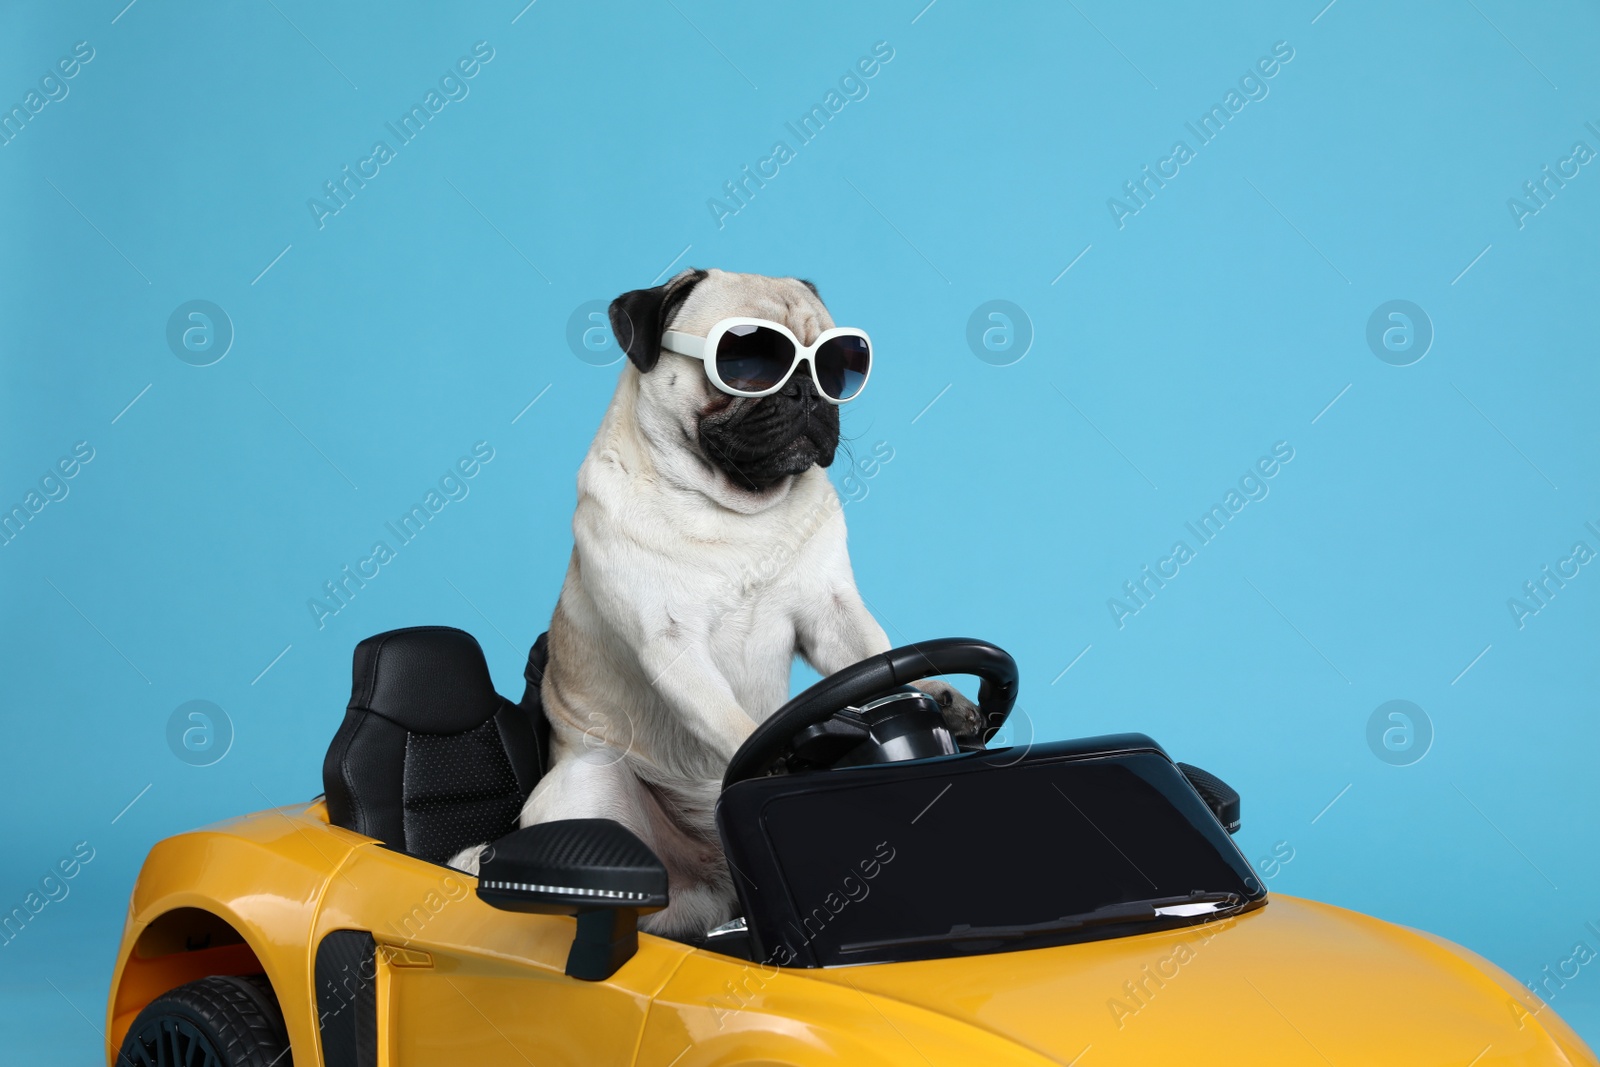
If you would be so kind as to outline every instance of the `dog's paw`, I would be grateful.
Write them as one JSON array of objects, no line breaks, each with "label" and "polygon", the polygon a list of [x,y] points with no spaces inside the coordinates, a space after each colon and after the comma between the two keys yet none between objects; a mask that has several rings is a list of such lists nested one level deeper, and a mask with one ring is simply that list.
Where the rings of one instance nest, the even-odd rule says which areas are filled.
[{"label": "dog's paw", "polygon": [[479,872],[480,863],[485,852],[490,847],[486,844],[469,847],[463,850],[447,861],[447,866],[454,868],[468,874],[476,876]]},{"label": "dog's paw", "polygon": [[945,724],[954,736],[962,738],[980,738],[984,729],[983,717],[977,705],[968,699],[952,686],[940,680],[923,680],[912,685],[935,698],[941,709]]}]

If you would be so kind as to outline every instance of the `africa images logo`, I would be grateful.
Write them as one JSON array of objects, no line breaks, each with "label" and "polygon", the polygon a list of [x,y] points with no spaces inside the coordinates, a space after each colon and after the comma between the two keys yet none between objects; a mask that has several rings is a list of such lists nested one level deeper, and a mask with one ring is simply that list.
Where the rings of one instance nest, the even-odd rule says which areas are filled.
[{"label": "africa images logo", "polygon": [[781,168],[798,157],[798,149],[809,144],[823,132],[829,121],[841,113],[849,103],[865,100],[871,90],[868,81],[877,75],[895,57],[895,50],[885,39],[873,44],[870,56],[862,56],[838,78],[838,89],[830,88],[825,94],[821,103],[813,105],[795,121],[785,122],[785,128],[794,138],[795,146],[791,147],[787,140],[776,140],[767,155],[756,162],[754,170],[747,164],[742,167],[739,176],[724,183],[723,192],[727,199],[712,197],[707,200],[707,207],[718,229],[724,229],[727,218],[737,215],[746,208],[759,190],[781,173]]},{"label": "africa images logo", "polygon": [[1126,228],[1126,220],[1148,207],[1158,191],[1180,175],[1183,167],[1198,157],[1198,150],[1209,144],[1221,134],[1233,117],[1242,112],[1249,103],[1264,101],[1270,93],[1269,82],[1295,57],[1295,50],[1286,40],[1274,43],[1271,56],[1263,56],[1238,79],[1238,89],[1229,88],[1220,103],[1214,104],[1194,121],[1186,122],[1185,127],[1195,140],[1194,148],[1184,139],[1175,141],[1167,155],[1156,162],[1154,166],[1144,165],[1138,177],[1123,184],[1124,199],[1109,197],[1106,203],[1111,219],[1119,230]]},{"label": "africa images logo", "polygon": [[1186,538],[1176,540],[1167,555],[1157,560],[1154,566],[1144,565],[1136,578],[1125,582],[1123,588],[1124,597],[1113,596],[1105,603],[1118,630],[1125,628],[1127,619],[1138,614],[1150,605],[1157,593],[1180,574],[1183,567],[1195,559],[1200,548],[1210,544],[1248,504],[1265,500],[1271,492],[1269,482],[1295,457],[1295,449],[1286,441],[1278,441],[1273,446],[1270,455],[1263,455],[1237,480],[1237,487],[1229,487],[1219,503],[1215,503],[1195,520],[1185,523],[1185,529],[1195,542],[1192,547]]},{"label": "africa images logo", "polygon": [[375,141],[368,156],[358,161],[353,171],[349,164],[343,165],[337,179],[324,182],[325,199],[316,197],[308,199],[307,206],[319,230],[324,229],[328,218],[335,216],[346,208],[368,181],[377,178],[383,167],[398,157],[398,148],[406,146],[422,133],[431,119],[441,113],[449,103],[464,101],[470,93],[469,83],[495,56],[495,50],[484,40],[473,45],[471,56],[463,56],[439,78],[437,89],[430,87],[423,96],[421,103],[415,103],[395,121],[384,124],[396,141],[392,147],[387,140]]},{"label": "africa images logo", "polygon": [[0,103],[0,147],[6,147],[21,134],[28,124],[50,104],[64,101],[70,93],[70,80],[77,76],[95,57],[96,51],[87,40],[75,43],[71,55],[61,56],[52,69],[47,70],[37,81],[37,90],[30,88],[23,96],[20,102],[7,108]]},{"label": "africa images logo", "polygon": [[[1583,167],[1596,158],[1596,150],[1583,140],[1575,140],[1565,156],[1558,159],[1553,170],[1550,164],[1544,164],[1535,178],[1523,182],[1521,196],[1508,197],[1507,208],[1519,231],[1524,229],[1528,219],[1540,213],[1570,181],[1578,177]],[[1600,140],[1600,127],[1591,121],[1585,123],[1585,128]]]},{"label": "africa images logo", "polygon": [[368,555],[342,567],[336,578],[323,582],[323,595],[307,598],[307,608],[319,631],[324,629],[329,618],[336,616],[351,603],[368,582],[378,577],[382,568],[397,558],[400,549],[414,541],[449,504],[466,499],[471,489],[470,483],[497,454],[488,441],[478,441],[472,447],[470,456],[462,456],[437,480],[437,488],[429,487],[422,498],[396,519],[385,522],[384,527],[395,543],[392,547],[388,540],[381,539],[374,542]]}]

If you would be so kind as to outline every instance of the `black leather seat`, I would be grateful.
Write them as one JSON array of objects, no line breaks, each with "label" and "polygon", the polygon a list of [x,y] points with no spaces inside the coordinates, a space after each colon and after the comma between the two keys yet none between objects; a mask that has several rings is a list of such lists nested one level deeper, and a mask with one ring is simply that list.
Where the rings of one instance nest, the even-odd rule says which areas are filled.
[{"label": "black leather seat", "polygon": [[495,691],[482,650],[472,635],[450,627],[418,627],[385,632],[362,641],[354,651],[352,700],[324,761],[323,781],[331,822],[381,841],[390,847],[441,864],[466,847],[491,841],[514,829],[519,810],[547,767],[549,727],[538,695],[546,656],[546,638],[541,636],[530,653],[525,674],[527,686],[522,703],[515,706]]}]

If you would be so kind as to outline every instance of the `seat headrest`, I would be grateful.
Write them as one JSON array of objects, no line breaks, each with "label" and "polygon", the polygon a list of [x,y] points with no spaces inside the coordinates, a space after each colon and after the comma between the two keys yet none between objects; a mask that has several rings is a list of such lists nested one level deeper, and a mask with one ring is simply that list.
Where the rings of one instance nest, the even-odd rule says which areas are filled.
[{"label": "seat headrest", "polygon": [[354,651],[352,694],[348,710],[372,712],[416,734],[455,734],[475,728],[494,716],[504,701],[495,690],[481,646],[469,633],[451,627],[424,626],[386,632],[361,641]]}]

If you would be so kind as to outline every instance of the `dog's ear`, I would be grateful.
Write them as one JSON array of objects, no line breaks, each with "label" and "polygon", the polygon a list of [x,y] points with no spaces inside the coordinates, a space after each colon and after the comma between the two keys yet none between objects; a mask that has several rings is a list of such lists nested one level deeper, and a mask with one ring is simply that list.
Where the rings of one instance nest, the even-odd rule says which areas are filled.
[{"label": "dog's ear", "polygon": [[821,301],[820,293],[816,285],[807,279],[796,279],[805,286]]},{"label": "dog's ear", "polygon": [[688,268],[659,286],[624,293],[610,304],[608,315],[614,337],[640,372],[649,372],[659,360],[661,336],[696,284],[708,276],[706,271]]}]

